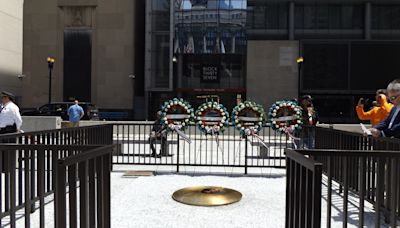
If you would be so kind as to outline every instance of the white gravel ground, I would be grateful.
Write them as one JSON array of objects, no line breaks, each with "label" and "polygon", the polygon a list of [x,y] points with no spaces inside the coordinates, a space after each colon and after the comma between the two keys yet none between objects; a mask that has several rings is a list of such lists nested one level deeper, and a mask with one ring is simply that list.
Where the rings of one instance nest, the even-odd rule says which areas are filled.
[{"label": "white gravel ground", "polygon": [[[243,177],[212,176],[208,174],[204,176],[177,175],[173,174],[134,178],[122,177],[124,173],[119,171],[112,173],[112,184],[111,188],[112,194],[112,228],[130,228],[134,227],[145,228],[179,228],[183,227],[187,228],[230,227],[269,228],[284,227],[285,215],[285,170],[271,169],[265,169],[262,177]],[[242,200],[235,204],[218,207],[197,207],[181,204],[174,201],[171,196],[174,191],[182,188],[197,185],[216,185],[236,189],[243,194]],[[332,227],[342,227],[342,215],[339,211],[342,207],[342,198],[337,193],[337,185],[333,197],[334,205],[332,209]],[[348,227],[357,227],[358,217],[357,198],[350,196],[350,217]],[[52,202],[46,206],[46,227],[54,227],[54,222],[52,218],[53,208]],[[322,191],[323,195],[322,206],[322,227],[326,227],[326,187],[324,186]],[[366,222],[365,227],[373,227],[373,214],[371,205],[366,204]],[[31,227],[38,227],[38,213],[34,213],[32,217],[33,222]],[[22,217],[17,223],[17,227],[24,227],[24,222]],[[387,227],[385,224],[380,227]],[[46,200],[51,200],[51,196]]]},{"label": "white gravel ground", "polygon": [[[113,185],[113,190],[112,202],[113,207],[112,218],[112,227],[134,227],[154,227],[226,227],[284,227],[284,201],[280,200],[284,194],[281,186],[285,179],[279,175],[269,178],[264,178],[205,176],[190,177],[192,176],[162,175],[161,176],[145,177],[135,179],[127,178],[117,178]],[[235,189],[243,193],[243,199],[238,203],[226,206],[209,208],[207,207],[197,207],[181,204],[174,201],[171,196],[174,191],[182,188],[197,185],[213,185],[226,187]],[[125,195],[130,195],[130,197],[122,197]],[[259,210],[263,205],[265,209]]]}]

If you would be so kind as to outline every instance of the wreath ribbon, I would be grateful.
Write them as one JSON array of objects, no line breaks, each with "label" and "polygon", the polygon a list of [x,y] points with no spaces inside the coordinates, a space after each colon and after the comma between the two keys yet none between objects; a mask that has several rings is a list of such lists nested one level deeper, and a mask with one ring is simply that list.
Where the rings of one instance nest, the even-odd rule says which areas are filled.
[{"label": "wreath ribbon", "polygon": [[182,137],[183,140],[190,144],[192,143],[192,141],[189,136],[184,133],[184,132],[180,130],[181,128],[182,127],[178,125],[174,125],[174,130],[178,135]]},{"label": "wreath ribbon", "polygon": [[257,139],[259,142],[260,143],[266,148],[269,150],[269,148],[261,137],[257,134],[257,130],[255,129],[246,129],[245,132],[246,135],[251,136]]}]

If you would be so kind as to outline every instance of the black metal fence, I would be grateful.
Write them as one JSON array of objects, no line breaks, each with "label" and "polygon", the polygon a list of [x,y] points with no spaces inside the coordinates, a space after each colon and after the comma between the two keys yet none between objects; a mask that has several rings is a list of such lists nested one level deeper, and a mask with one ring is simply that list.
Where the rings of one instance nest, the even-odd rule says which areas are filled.
[{"label": "black metal fence", "polygon": [[[0,177],[0,224],[12,227],[16,227],[17,212],[24,215],[24,221],[25,227],[31,227],[31,214],[37,210],[37,202],[39,211],[39,227],[45,227],[45,213],[44,209],[45,203],[45,197],[53,193],[58,195],[61,191],[65,198],[65,189],[67,188],[73,193],[76,187],[77,179],[70,179],[74,176],[70,174],[68,182],[62,182],[58,175],[57,167],[66,162],[70,163],[76,161],[76,157],[91,157],[95,158],[106,153],[111,154],[110,147],[104,147],[84,145],[71,145],[65,146],[61,145],[28,145],[2,144],[0,147],[0,152],[2,159],[0,164],[2,173]],[[97,176],[97,180],[103,180],[104,176]],[[70,204],[70,210],[73,210],[73,205]],[[63,184],[64,193],[62,191],[61,184]],[[56,205],[55,210],[61,210]],[[66,210],[62,212],[66,214]],[[3,218],[7,218],[5,222]]]},{"label": "black metal fence", "polygon": [[[110,186],[111,154],[114,146],[106,146],[59,159],[57,165],[56,172],[57,178],[55,196],[55,227],[60,228],[71,227],[92,227],[107,228],[111,227],[111,215],[110,210],[111,206],[110,197],[111,193]],[[77,186],[79,180],[79,196],[77,196]],[[67,214],[69,214],[69,223],[67,223]],[[69,210],[67,210],[67,199],[68,199]],[[69,193],[67,197],[67,185]]]},{"label": "black metal fence", "polygon": [[108,145],[113,144],[113,125],[97,125],[93,126],[74,128],[66,128],[50,130],[30,132],[14,134],[10,134],[0,135],[0,143],[8,143],[27,144],[50,145]]},{"label": "black metal fence", "polygon": [[322,164],[314,161],[313,160],[294,150],[286,149],[286,156],[287,162],[286,171],[286,214],[285,227],[290,228],[319,228],[321,225],[321,192]]},{"label": "black metal fence", "polygon": [[142,165],[164,165],[175,166],[178,173],[181,166],[198,166],[239,167],[243,167],[247,174],[247,168],[254,167],[270,167],[285,168],[285,158],[284,149],[293,147],[293,140],[285,135],[272,130],[269,126],[265,126],[259,135],[261,139],[269,148],[264,147],[258,138],[254,137],[241,138],[240,134],[233,126],[227,127],[225,131],[218,136],[206,135],[199,130],[196,126],[190,126],[185,132],[193,142],[190,144],[184,141],[180,136],[175,133],[170,133],[165,140],[166,146],[166,151],[161,150],[161,141],[155,141],[155,151],[159,156],[151,156],[152,150],[149,142],[149,138],[152,127],[152,123],[143,124],[114,124],[114,143],[118,145],[118,152],[113,158],[113,164]]},{"label": "black metal fence", "polygon": [[326,128],[316,127],[315,130],[315,148],[322,149],[329,149],[352,150],[398,150],[400,143],[400,139],[388,138],[373,138],[370,136],[366,136],[362,134],[357,133]]},{"label": "black metal fence", "polygon": [[[243,167],[246,174],[249,167],[274,167],[287,169],[286,227],[320,227],[321,185],[322,171],[327,176],[328,200],[327,226],[330,227],[331,217],[333,182],[338,183],[343,197],[343,221],[346,228],[348,220],[348,197],[350,192],[359,195],[359,227],[364,224],[364,201],[374,203],[376,210],[376,224],[380,225],[381,215],[395,227],[400,214],[400,203],[398,151],[400,147],[400,140],[390,139],[375,139],[359,134],[324,128],[310,128],[315,134],[315,150],[285,150],[295,147],[293,139],[283,134],[278,133],[266,125],[260,133],[260,140],[255,137],[241,138],[238,131],[231,126],[220,136],[206,136],[194,126],[190,126],[185,132],[193,142],[188,143],[175,133],[169,134],[166,139],[166,150],[161,150],[161,141],[154,142],[155,152],[160,156],[153,156],[149,138],[152,127],[151,123],[129,123],[53,130],[0,136],[0,142],[5,143],[10,142],[18,145],[0,145],[1,161],[0,168],[4,173],[0,180],[0,207],[0,221],[7,216],[11,227],[15,227],[16,211],[24,209],[25,213],[25,226],[29,228],[30,214],[35,211],[34,203],[39,202],[40,226],[44,228],[44,197],[54,192],[55,198],[56,227],[77,227],[110,227],[110,165],[149,165],[176,166],[177,172],[183,166],[234,167]],[[116,147],[111,146],[99,148],[99,145],[110,145],[116,143]]]},{"label": "black metal fence", "polygon": [[[400,178],[399,174],[400,140],[396,139],[380,138],[377,139],[360,134],[324,128],[315,128],[316,138],[315,144],[317,149],[313,150],[297,150],[297,153],[289,150],[287,154],[288,158],[288,162],[292,162],[294,155],[297,155],[296,171],[293,173],[293,165],[288,163],[287,170],[287,175],[288,181],[294,181],[296,187],[293,188],[291,182],[288,182],[287,189],[288,199],[293,200],[294,194],[295,206],[287,204],[287,210],[294,210],[294,215],[303,213],[303,188],[300,182],[308,178],[306,172],[300,168],[314,162],[321,163],[323,172],[326,176],[327,198],[327,211],[326,226],[331,228],[332,214],[332,194],[334,190],[332,183],[339,184],[338,190],[342,198],[343,207],[341,210],[342,215],[343,227],[347,227],[350,219],[349,205],[350,203],[349,197],[351,194],[356,196],[358,200],[358,227],[364,227],[366,219],[365,216],[365,203],[368,202],[374,205],[375,215],[373,221],[376,227],[381,227],[382,222],[390,223],[391,227],[397,227],[398,221],[400,217]],[[292,215],[287,213],[286,217],[289,222],[286,227],[291,227]],[[319,200],[315,198],[311,198],[312,201]],[[354,214],[354,210],[350,213]]]}]

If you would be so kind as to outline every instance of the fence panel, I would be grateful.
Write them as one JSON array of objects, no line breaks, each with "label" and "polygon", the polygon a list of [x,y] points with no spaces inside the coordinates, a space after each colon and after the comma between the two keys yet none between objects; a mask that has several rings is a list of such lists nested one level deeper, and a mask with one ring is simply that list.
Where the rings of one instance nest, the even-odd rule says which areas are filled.
[{"label": "fence panel", "polygon": [[[111,227],[111,217],[110,209],[111,205],[110,201],[111,197],[110,184],[111,158],[111,153],[114,148],[113,144],[80,153],[64,158],[59,159],[57,163],[57,175],[55,197],[55,221],[56,227],[60,228],[70,227],[92,227],[107,228]],[[96,200],[96,207],[91,207],[90,197]],[[77,196],[77,183],[79,179],[79,194]],[[69,193],[67,198],[67,189],[69,189]],[[67,199],[69,203],[67,208]]]},{"label": "fence panel", "polygon": [[[230,167],[243,167],[246,169],[249,167],[274,167],[285,168],[285,158],[284,149],[293,147],[293,140],[283,134],[278,133],[272,130],[269,126],[265,126],[260,133],[260,139],[249,136],[245,138],[241,138],[238,131],[232,126],[227,127],[225,131],[219,135],[205,135],[195,126],[190,126],[185,132],[193,142],[190,144],[185,141],[175,133],[169,133],[165,139],[156,140],[151,144],[149,138],[152,127],[152,123],[140,124],[115,124],[113,132],[114,143],[117,144],[117,152],[114,156],[113,160],[113,164],[145,165],[169,165],[176,166],[179,171],[179,166],[207,166]],[[262,140],[268,147],[267,149],[260,140]],[[152,155],[153,151],[156,155]]]},{"label": "fence panel", "polygon": [[294,227],[305,228],[317,228],[321,227],[321,192],[322,184],[321,180],[322,176],[322,164],[316,162],[310,158],[308,158],[301,154],[293,150],[287,149],[286,154],[287,163],[286,170],[286,179],[287,183],[286,188],[286,204],[285,227],[288,228]]},{"label": "fence panel", "polygon": [[[31,227],[31,214],[38,210],[39,220],[38,227],[45,227],[45,221],[46,219],[44,211],[46,197],[55,192],[56,182],[56,168],[59,159],[63,159],[69,156],[75,156],[85,151],[99,147],[99,145],[36,145],[0,144],[0,154],[1,158],[0,167],[1,172],[0,179],[0,227],[7,225],[11,227],[16,227],[16,214],[23,211],[25,227]],[[34,205],[38,203],[38,208]]]}]

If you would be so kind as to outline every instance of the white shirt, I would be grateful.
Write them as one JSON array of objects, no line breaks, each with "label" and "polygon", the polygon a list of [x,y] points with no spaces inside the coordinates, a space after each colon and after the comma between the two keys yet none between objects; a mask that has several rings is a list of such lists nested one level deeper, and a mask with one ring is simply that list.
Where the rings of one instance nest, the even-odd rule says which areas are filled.
[{"label": "white shirt", "polygon": [[5,106],[1,109],[0,116],[0,128],[3,128],[7,126],[11,126],[15,124],[18,130],[20,129],[22,124],[22,120],[18,106],[13,103],[11,101],[4,105]]}]

